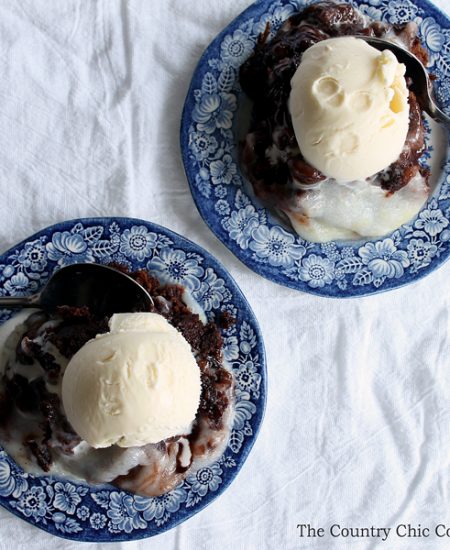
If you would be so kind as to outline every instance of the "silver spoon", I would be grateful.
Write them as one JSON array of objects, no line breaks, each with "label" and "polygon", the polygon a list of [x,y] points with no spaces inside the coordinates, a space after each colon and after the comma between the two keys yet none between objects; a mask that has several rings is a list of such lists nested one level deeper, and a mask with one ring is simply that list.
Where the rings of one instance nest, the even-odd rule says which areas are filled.
[{"label": "silver spoon", "polygon": [[432,96],[432,84],[426,69],[419,59],[409,51],[400,46],[389,41],[378,38],[363,36],[365,35],[357,35],[356,37],[365,41],[370,45],[379,50],[389,49],[395,55],[399,62],[406,66],[406,76],[411,77],[412,83],[410,87],[417,97],[419,106],[435,120],[441,123],[450,129],[450,117],[445,114],[436,104]]},{"label": "silver spoon", "polygon": [[119,313],[137,311],[148,311],[153,308],[154,303],[147,291],[131,277],[111,267],[99,264],[73,264],[60,269],[53,274],[45,286],[39,293],[23,297],[0,297],[0,307],[4,308],[27,307],[38,308],[53,312],[59,306],[66,305],[76,307],[88,306],[91,312],[98,315],[110,315],[114,313]]}]

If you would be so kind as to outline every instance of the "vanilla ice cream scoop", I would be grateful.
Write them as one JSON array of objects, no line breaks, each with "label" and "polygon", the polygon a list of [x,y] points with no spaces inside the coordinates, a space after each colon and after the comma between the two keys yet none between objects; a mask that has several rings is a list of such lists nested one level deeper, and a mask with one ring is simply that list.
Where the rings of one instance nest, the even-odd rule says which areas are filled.
[{"label": "vanilla ice cream scoop", "polygon": [[307,162],[329,177],[341,181],[362,180],[375,174],[388,166],[398,158],[404,145],[409,125],[408,91],[404,77],[405,66],[399,63],[393,53],[388,50],[380,52],[362,40],[354,37],[341,37],[321,41],[306,50],[299,66],[292,79],[289,106],[296,138],[301,152]]},{"label": "vanilla ice cream scoop", "polygon": [[169,437],[189,432],[199,405],[201,389],[200,371],[189,344],[182,335],[161,316],[153,313],[113,314],[109,324],[110,332],[99,335],[85,344],[71,359],[64,373],[62,385],[62,400],[67,419],[80,437],[95,448],[107,447],[114,444],[123,447],[139,446],[160,441]]}]

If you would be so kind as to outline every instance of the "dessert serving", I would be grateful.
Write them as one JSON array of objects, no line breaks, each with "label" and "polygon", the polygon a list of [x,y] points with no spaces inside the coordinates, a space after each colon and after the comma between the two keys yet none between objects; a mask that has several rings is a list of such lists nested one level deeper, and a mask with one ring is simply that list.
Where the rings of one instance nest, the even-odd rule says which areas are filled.
[{"label": "dessert serving", "polygon": [[[250,452],[262,422],[266,396],[265,350],[258,323],[244,296],[224,267],[206,250],[170,230],[147,221],[127,218],[91,218],[62,222],[36,233],[0,256],[0,294],[14,303],[41,303],[45,311],[27,310],[17,313],[0,308],[0,505],[21,519],[52,534],[86,542],[129,541],[157,535],[185,521],[219,497],[234,480]],[[65,301],[66,307],[53,308]]]},{"label": "dessert serving", "polygon": [[233,319],[225,314],[216,322],[207,322],[204,314],[182,286],[171,284],[163,285],[147,271],[143,269],[130,273],[152,296],[154,305],[151,311],[115,314],[109,318],[92,314],[88,308],[62,306],[53,314],[40,311],[22,313],[9,321],[2,329],[4,343],[1,358],[0,423],[0,441],[11,457],[27,471],[36,474],[52,473],[86,481],[92,484],[109,483],[128,491],[147,496],[163,495],[178,486],[188,475],[213,462],[222,454],[230,436],[234,396],[233,376],[223,360],[223,341],[220,330],[231,326]]},{"label": "dessert serving", "polygon": [[253,103],[252,118],[242,151],[242,165],[257,197],[287,220],[300,236],[313,242],[383,236],[410,220],[420,209],[429,195],[429,171],[419,163],[425,144],[425,129],[421,109],[414,94],[409,88],[411,81],[405,75],[405,68],[389,50],[378,51],[356,35],[382,38],[399,43],[426,63],[427,55],[417,38],[417,26],[413,23],[396,25],[372,20],[349,4],[338,4],[326,1],[314,4],[288,18],[271,39],[269,23],[259,37],[253,53],[240,68],[240,84]]},{"label": "dessert serving", "polygon": [[[214,234],[250,269],[273,282],[304,292],[339,298],[368,295],[408,284],[434,271],[449,257],[450,165],[448,131],[431,117],[424,117],[412,90],[420,91],[425,78],[411,82],[398,59],[368,46],[359,40],[385,41],[406,52],[401,61],[409,56],[427,60],[421,42],[427,48],[428,60],[427,69],[438,105],[443,111],[450,109],[448,52],[449,20],[429,0],[365,1],[342,3],[278,0],[259,0],[248,7],[211,42],[195,69],[183,109],[180,137],[184,168],[197,209]],[[358,70],[349,72],[346,61],[332,67],[328,55],[350,57]],[[303,113],[299,103],[323,67],[323,77],[308,97]],[[347,38],[357,55],[348,55]],[[349,168],[367,169],[371,172],[348,172]],[[319,159],[327,163],[313,166]]]}]

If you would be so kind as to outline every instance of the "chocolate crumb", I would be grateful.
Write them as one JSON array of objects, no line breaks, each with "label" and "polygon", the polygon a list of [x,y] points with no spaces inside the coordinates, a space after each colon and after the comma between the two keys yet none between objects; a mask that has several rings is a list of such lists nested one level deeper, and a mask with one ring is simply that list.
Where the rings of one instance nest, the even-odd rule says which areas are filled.
[{"label": "chocolate crumb", "polygon": [[32,454],[36,459],[37,463],[44,472],[48,472],[50,469],[53,462],[51,451],[46,443],[39,443],[36,439],[36,435],[29,435],[23,442],[24,446],[29,449]]}]

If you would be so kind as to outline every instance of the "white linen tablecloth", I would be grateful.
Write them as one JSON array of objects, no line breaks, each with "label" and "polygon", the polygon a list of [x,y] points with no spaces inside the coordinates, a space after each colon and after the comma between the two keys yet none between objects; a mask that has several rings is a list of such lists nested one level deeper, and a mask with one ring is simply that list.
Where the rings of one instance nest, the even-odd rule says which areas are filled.
[{"label": "white linen tablecloth", "polygon": [[[450,302],[450,263],[414,285],[366,298],[346,300],[323,299],[284,288],[259,277],[239,262],[215,237],[198,215],[187,185],[180,158],[178,133],[183,103],[193,70],[203,50],[221,29],[250,4],[250,0],[64,0],[0,0],[0,177],[2,194],[0,204],[0,248],[2,252],[38,230],[59,221],[86,216],[129,216],[151,220],[189,237],[214,254],[226,266],[247,297],[261,325],[267,351],[269,390],[266,414],[261,433],[243,469],[228,490],[209,507],[175,529],[149,540],[111,545],[107,548],[179,550],[340,548],[449,549],[449,538],[401,538],[391,535],[385,543],[378,539],[300,538],[297,523],[328,529],[333,524],[349,527],[394,527],[399,524],[428,527],[443,523],[450,527],[449,486],[450,438],[449,312]],[[82,548],[81,544],[55,538],[0,509],[0,549],[21,548],[41,550]],[[449,0],[435,0],[438,6],[450,13]]]}]

